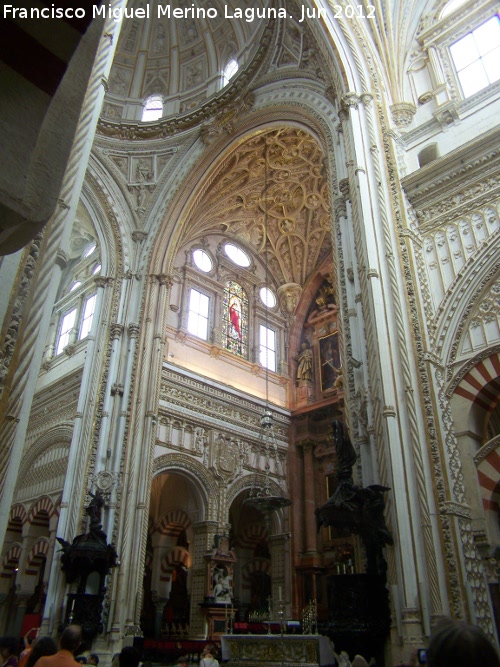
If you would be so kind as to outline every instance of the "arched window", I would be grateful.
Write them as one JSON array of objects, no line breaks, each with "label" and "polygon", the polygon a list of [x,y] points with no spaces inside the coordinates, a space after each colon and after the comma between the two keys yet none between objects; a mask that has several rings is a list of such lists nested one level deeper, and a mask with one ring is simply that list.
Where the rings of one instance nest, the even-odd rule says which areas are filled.
[{"label": "arched window", "polygon": [[233,281],[228,281],[224,289],[223,308],[222,335],[222,344],[224,348],[237,355],[247,358],[248,354],[248,299],[241,285]]},{"label": "arched window", "polygon": [[158,95],[153,95],[146,99],[146,100],[141,119],[144,122],[154,121],[160,119],[163,114],[163,101],[162,96]]},{"label": "arched window", "polygon": [[237,61],[233,57],[227,64],[223,71],[222,80],[222,87],[226,86],[229,82],[235,75],[239,69],[239,65]]}]

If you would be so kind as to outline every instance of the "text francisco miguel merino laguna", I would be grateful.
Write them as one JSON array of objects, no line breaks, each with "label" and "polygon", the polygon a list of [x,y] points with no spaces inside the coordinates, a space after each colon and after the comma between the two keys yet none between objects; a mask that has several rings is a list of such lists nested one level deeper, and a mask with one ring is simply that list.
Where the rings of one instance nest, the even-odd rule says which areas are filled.
[{"label": "text francisco miguel merino laguna", "polygon": [[[90,10],[82,7],[58,7],[54,4],[40,8],[20,8],[13,5],[3,4],[3,18],[31,19],[78,18],[85,18]],[[213,7],[195,7],[193,3],[190,7],[174,7],[169,4],[157,4],[157,18],[173,18],[214,19],[219,18],[219,10]],[[247,7],[243,9],[224,5],[224,12],[222,18],[231,19],[242,19],[252,23],[255,19],[285,18],[289,15],[284,8]],[[92,5],[92,18],[100,17],[113,19],[118,22],[126,18],[150,18],[150,6],[148,2],[145,7],[134,8],[112,7],[112,5]],[[306,9],[302,5],[300,22],[307,18],[322,18],[323,9]]]}]

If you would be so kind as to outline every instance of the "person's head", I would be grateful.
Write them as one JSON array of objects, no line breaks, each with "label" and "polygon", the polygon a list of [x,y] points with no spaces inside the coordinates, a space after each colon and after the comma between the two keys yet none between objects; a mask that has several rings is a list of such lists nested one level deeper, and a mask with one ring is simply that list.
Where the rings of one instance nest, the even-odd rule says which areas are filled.
[{"label": "person's head", "polygon": [[40,657],[54,655],[57,651],[57,645],[53,638],[48,636],[42,636],[34,639],[31,652],[26,663],[25,667],[33,667],[36,662]]},{"label": "person's head", "polygon": [[14,637],[2,637],[0,640],[0,653],[2,657],[6,660],[13,655],[17,655],[18,651],[18,640]]},{"label": "person's head", "polygon": [[352,661],[352,667],[368,667],[368,663],[364,657],[358,654],[359,655],[355,655],[354,659]]},{"label": "person's head", "polygon": [[80,646],[82,641],[82,631],[80,626],[76,625],[70,625],[65,628],[60,637],[59,641],[59,645],[61,649],[69,651],[74,654]]},{"label": "person's head", "polygon": [[209,644],[205,646],[202,653],[203,653],[203,656],[209,656],[207,655],[214,656],[215,652],[214,646]]},{"label": "person's head", "polygon": [[189,660],[188,656],[182,656],[178,659],[177,663],[179,666],[180,667],[187,667]]},{"label": "person's head", "polygon": [[99,657],[97,654],[93,653],[91,654],[90,654],[88,659],[88,663],[97,667],[99,663]]},{"label": "person's head", "polygon": [[140,656],[137,650],[133,646],[129,646],[123,648],[119,656],[119,667],[138,667],[140,660]]},{"label": "person's head", "polygon": [[470,667],[475,664],[481,664],[481,667],[500,667],[500,658],[494,646],[485,634],[478,626],[470,625],[460,621],[447,618],[440,621],[432,632],[427,654],[427,667]]}]

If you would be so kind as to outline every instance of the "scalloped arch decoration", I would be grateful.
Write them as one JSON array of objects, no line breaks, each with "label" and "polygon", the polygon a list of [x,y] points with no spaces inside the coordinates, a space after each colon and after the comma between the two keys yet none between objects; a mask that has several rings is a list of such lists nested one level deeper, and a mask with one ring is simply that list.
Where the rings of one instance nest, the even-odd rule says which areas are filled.
[{"label": "scalloped arch decoration", "polygon": [[497,352],[482,360],[475,364],[473,368],[466,372],[456,387],[454,393],[466,399],[481,408],[487,412],[491,411],[494,407],[500,393],[500,352]]},{"label": "scalloped arch decoration", "polygon": [[28,514],[28,522],[33,525],[42,526],[46,526],[46,523],[44,519],[40,519],[40,514],[46,513],[48,517],[49,521],[53,516],[57,514],[55,506],[52,500],[47,495],[38,499],[31,507]]},{"label": "scalloped arch decoration", "polygon": [[15,570],[18,566],[22,551],[22,547],[19,543],[14,543],[10,548],[3,558],[2,565],[2,569],[0,575],[1,578],[10,578],[13,574]]},{"label": "scalloped arch decoration", "polygon": [[26,509],[22,503],[17,503],[11,506],[9,520],[9,525],[8,529],[10,530],[11,522],[19,522],[20,520],[22,526],[27,520],[27,513]]}]

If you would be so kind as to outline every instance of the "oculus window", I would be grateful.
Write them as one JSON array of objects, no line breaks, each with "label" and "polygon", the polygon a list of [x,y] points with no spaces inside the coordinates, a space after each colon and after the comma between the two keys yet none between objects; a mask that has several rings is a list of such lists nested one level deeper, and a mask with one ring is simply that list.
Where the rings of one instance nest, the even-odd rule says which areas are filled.
[{"label": "oculus window", "polygon": [[240,247],[235,245],[231,243],[226,243],[224,246],[224,250],[226,254],[233,263],[243,268],[249,267],[251,263],[250,258],[245,251],[243,251]]},{"label": "oculus window", "polygon": [[213,264],[212,260],[208,254],[208,253],[201,249],[195,249],[192,254],[194,263],[199,270],[205,273],[208,273],[212,270]]},{"label": "oculus window", "polygon": [[259,295],[262,302],[267,308],[274,308],[276,304],[276,297],[274,293],[267,287],[261,287],[259,291]]}]

